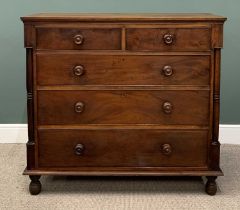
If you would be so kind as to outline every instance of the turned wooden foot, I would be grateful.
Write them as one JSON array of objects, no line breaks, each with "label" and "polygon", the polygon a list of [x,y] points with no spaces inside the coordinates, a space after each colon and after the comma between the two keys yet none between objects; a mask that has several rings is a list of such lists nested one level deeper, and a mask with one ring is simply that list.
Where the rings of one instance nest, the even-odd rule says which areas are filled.
[{"label": "turned wooden foot", "polygon": [[41,176],[30,176],[32,175],[29,176],[31,180],[29,187],[29,191],[31,195],[36,195],[40,193],[41,191],[41,184],[39,180]]},{"label": "turned wooden foot", "polygon": [[216,181],[215,181],[217,177],[215,176],[208,176],[210,177],[205,177],[207,178],[207,182],[205,188],[205,190],[207,194],[212,196],[216,194],[217,190],[217,186]]}]

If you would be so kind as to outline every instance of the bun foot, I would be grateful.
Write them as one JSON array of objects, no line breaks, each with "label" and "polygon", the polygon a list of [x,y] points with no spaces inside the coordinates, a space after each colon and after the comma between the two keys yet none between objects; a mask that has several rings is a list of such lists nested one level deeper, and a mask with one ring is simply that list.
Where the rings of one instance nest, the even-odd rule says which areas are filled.
[{"label": "bun foot", "polygon": [[207,194],[212,196],[216,194],[217,190],[217,186],[216,181],[215,181],[217,177],[206,177],[208,180],[205,187],[205,190]]},{"label": "bun foot", "polygon": [[40,178],[40,176],[29,176],[31,180],[29,187],[29,191],[31,195],[38,195],[41,191],[41,184],[39,180]]}]

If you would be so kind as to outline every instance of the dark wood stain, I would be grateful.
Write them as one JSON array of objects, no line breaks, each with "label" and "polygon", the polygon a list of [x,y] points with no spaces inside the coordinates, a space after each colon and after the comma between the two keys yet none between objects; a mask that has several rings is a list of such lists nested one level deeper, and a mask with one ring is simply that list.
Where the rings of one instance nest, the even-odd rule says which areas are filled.
[{"label": "dark wood stain", "polygon": [[[61,54],[53,54],[46,53],[37,55],[37,66],[38,84],[41,85],[148,85],[209,85],[210,71],[210,56],[160,56],[146,55],[142,56],[130,55],[79,55],[75,53]],[[81,76],[74,74],[74,68],[80,65],[84,68],[84,72]],[[171,66],[173,72],[171,76],[166,76],[163,70],[165,66]]]},{"label": "dark wood stain", "polygon": [[[166,166],[205,166],[207,158],[207,131],[178,131],[140,130],[113,130],[109,131],[75,130],[41,130],[38,132],[39,136],[39,163],[40,167],[58,167],[101,166],[114,166],[118,167],[127,166],[141,167]],[[171,145],[172,153],[168,155],[165,155],[162,150],[162,145],[167,143]],[[75,155],[75,146],[81,143],[84,147],[83,152],[79,155]]]},{"label": "dark wood stain", "polygon": [[[121,29],[84,29],[78,28],[74,29],[56,28],[58,29],[48,28],[37,28],[37,49],[45,49],[72,50],[82,49],[95,50],[119,50],[121,47]],[[76,44],[75,36],[78,35],[83,36],[83,40],[81,44]]]},{"label": "dark wood stain", "polygon": [[41,175],[57,175],[142,176],[146,175],[157,176],[206,176],[208,180],[205,187],[206,194],[213,195],[217,192],[216,178],[223,174],[219,166],[220,152],[220,144],[218,139],[219,123],[220,85],[220,69],[221,49],[223,45],[223,24],[226,18],[209,14],[37,14],[22,18],[24,25],[24,44],[27,49],[27,92],[28,124],[27,165],[24,174],[29,175],[31,180],[29,188],[31,194],[35,195],[41,192],[41,184],[39,180]]},{"label": "dark wood stain", "polygon": [[[209,50],[210,48],[210,37],[211,37],[209,29],[178,29],[180,28],[174,29],[167,29],[169,28],[163,29],[150,29],[140,28],[134,29],[130,28],[132,29],[127,29],[126,34],[126,46],[127,50],[135,50],[133,51],[141,50],[146,50],[153,51],[157,50],[166,51],[190,51],[196,50],[194,51]],[[164,39],[164,35],[169,35],[173,36],[172,41],[168,45]]]},{"label": "dark wood stain", "polygon": [[[38,122],[40,125],[57,124],[151,124],[174,125],[187,125],[191,124],[198,125],[208,125],[209,107],[209,91],[178,91],[178,95],[173,91],[149,91],[145,90],[139,91],[121,91],[116,91],[38,91]],[[173,107],[172,113],[166,114],[163,106],[165,102],[170,102]],[[81,101],[84,105],[84,109],[81,113],[77,113],[75,109],[75,104]]]}]

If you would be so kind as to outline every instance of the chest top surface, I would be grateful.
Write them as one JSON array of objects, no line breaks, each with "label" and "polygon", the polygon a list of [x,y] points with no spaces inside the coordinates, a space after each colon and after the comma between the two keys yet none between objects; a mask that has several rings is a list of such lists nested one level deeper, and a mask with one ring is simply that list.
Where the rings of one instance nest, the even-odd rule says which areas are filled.
[{"label": "chest top surface", "polygon": [[20,18],[24,21],[63,21],[67,20],[76,21],[129,21],[186,21],[219,21],[221,22],[226,20],[226,18],[222,16],[215,15],[208,13],[39,13],[31,15],[23,17]]}]

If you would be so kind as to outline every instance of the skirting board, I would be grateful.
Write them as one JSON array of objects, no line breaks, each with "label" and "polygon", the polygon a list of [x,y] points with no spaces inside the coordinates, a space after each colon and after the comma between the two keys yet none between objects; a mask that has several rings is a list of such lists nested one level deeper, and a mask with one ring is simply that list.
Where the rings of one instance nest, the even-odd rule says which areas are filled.
[{"label": "skirting board", "polygon": [[[27,135],[27,124],[0,124],[0,143],[26,143],[28,138]],[[239,144],[240,146],[240,125],[221,124],[220,127],[219,139],[222,144]]]}]

